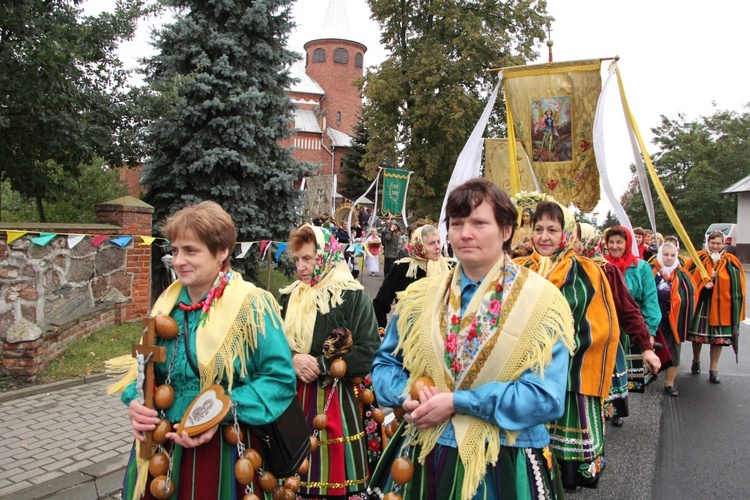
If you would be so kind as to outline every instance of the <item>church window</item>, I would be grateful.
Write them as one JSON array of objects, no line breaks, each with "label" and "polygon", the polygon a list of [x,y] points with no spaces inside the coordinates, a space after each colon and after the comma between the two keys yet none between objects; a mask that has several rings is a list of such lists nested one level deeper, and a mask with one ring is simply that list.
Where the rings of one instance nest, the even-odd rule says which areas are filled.
[{"label": "church window", "polygon": [[348,62],[348,52],[345,50],[347,49],[339,48],[334,51],[334,62],[337,63],[347,64]]},{"label": "church window", "polygon": [[321,48],[317,48],[313,53],[313,63],[316,63],[325,62],[325,50]]},{"label": "church window", "polygon": [[356,53],[355,56],[355,67],[360,68],[364,67],[363,66],[363,55],[360,53]]}]

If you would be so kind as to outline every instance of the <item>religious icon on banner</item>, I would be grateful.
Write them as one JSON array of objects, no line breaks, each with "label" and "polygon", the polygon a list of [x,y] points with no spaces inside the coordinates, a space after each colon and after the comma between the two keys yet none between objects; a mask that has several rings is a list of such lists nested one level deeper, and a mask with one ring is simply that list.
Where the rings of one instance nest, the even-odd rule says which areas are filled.
[{"label": "religious icon on banner", "polygon": [[533,147],[533,162],[553,162],[568,161],[572,160],[571,119],[570,97],[550,97],[552,98],[531,99],[531,124]]}]

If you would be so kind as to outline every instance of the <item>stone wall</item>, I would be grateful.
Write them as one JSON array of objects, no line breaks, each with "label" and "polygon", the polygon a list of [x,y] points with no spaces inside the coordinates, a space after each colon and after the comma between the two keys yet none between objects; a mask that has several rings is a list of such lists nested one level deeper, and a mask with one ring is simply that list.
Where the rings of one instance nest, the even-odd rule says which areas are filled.
[{"label": "stone wall", "polygon": [[[8,374],[33,377],[61,353],[64,347],[109,324],[139,319],[147,315],[150,300],[151,246],[140,246],[138,235],[151,236],[152,207],[133,197],[127,196],[96,206],[97,224],[75,226],[58,224],[0,224],[0,239],[6,230],[23,230],[32,233],[8,244],[6,237],[0,241],[0,338],[3,342],[3,371]],[[107,240],[97,247],[88,236],[71,249],[67,244],[67,234],[101,235],[111,237],[122,235],[133,236],[133,240],[123,249]],[[46,246],[35,245],[30,239],[40,232],[59,234]]]}]

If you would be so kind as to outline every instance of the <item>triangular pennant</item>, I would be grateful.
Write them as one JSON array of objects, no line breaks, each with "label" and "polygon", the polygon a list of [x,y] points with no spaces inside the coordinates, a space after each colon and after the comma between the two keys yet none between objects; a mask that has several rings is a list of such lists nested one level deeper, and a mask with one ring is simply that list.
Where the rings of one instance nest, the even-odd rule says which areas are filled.
[{"label": "triangular pennant", "polygon": [[110,239],[110,242],[116,245],[121,248],[125,248],[130,242],[133,238],[130,236],[118,236],[120,237]]},{"label": "triangular pennant", "polygon": [[70,234],[72,235],[68,235],[67,242],[68,248],[70,249],[74,248],[77,244],[81,242],[85,236],[86,235],[78,234]]},{"label": "triangular pennant", "polygon": [[240,242],[241,253],[236,258],[240,259],[244,258],[249,250],[253,244],[253,242],[242,242],[241,244]]},{"label": "triangular pennant", "polygon": [[261,259],[262,261],[265,257],[265,253],[268,246],[271,241],[272,240],[262,240],[260,243],[260,247],[259,251],[260,253]]},{"label": "triangular pennant", "polygon": [[8,244],[20,238],[26,234],[28,232],[24,231],[6,230],[7,236],[7,242]]},{"label": "triangular pennant", "polygon": [[365,253],[363,245],[359,243],[353,245],[354,251],[354,255],[357,256],[361,255],[365,255]]},{"label": "triangular pennant", "polygon": [[100,246],[103,242],[107,240],[107,236],[101,235],[97,235],[92,238],[92,244],[96,247]]},{"label": "triangular pennant", "polygon": [[288,243],[283,242],[285,243],[279,243],[275,254],[275,261],[279,260],[281,255],[286,249],[288,245]]},{"label": "triangular pennant", "polygon": [[57,233],[40,233],[38,237],[31,238],[30,240],[34,243],[40,246],[44,247],[57,236]]},{"label": "triangular pennant", "polygon": [[138,245],[141,246],[150,246],[156,238],[151,236],[147,236],[139,235],[139,237],[143,241]]}]

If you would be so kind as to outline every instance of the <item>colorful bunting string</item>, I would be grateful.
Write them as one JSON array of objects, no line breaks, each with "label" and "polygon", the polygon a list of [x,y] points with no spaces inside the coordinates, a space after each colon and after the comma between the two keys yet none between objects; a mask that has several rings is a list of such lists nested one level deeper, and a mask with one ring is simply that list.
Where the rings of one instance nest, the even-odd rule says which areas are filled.
[{"label": "colorful bunting string", "polygon": [[120,237],[113,238],[108,241],[116,245],[121,248],[125,248],[132,240],[132,236],[118,236]]},{"label": "colorful bunting string", "polygon": [[85,235],[81,234],[72,234],[67,236],[67,244],[69,249],[73,248],[84,239]]},{"label": "colorful bunting string", "polygon": [[97,235],[92,238],[92,244],[96,247],[100,246],[103,242],[107,240],[108,237],[103,235]]},{"label": "colorful bunting string", "polygon": [[40,233],[38,237],[29,238],[32,242],[42,247],[46,246],[49,242],[53,240],[57,235],[56,233]]}]

